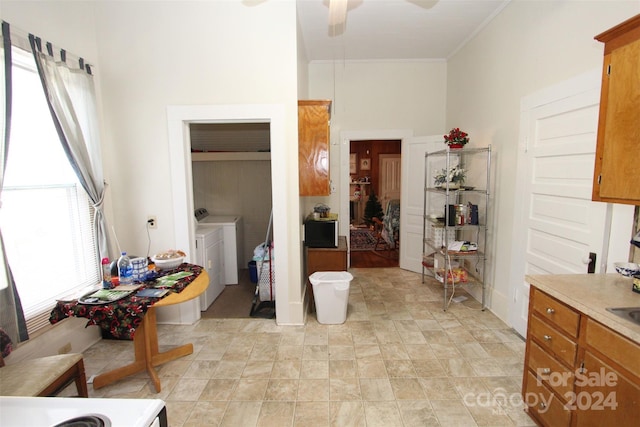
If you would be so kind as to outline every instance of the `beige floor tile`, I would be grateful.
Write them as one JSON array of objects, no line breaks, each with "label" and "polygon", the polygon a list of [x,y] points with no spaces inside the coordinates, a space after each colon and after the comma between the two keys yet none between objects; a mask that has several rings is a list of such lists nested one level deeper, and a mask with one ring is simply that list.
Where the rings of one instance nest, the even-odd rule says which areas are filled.
[{"label": "beige floor tile", "polygon": [[329,400],[330,390],[329,384],[329,379],[300,379],[298,385],[298,390],[297,401],[325,401]]},{"label": "beige floor tile", "polygon": [[256,425],[261,410],[262,402],[256,401],[233,401],[228,403],[228,405],[220,425],[222,427],[254,426]]},{"label": "beige floor tile", "polygon": [[302,360],[329,360],[329,354],[328,345],[305,345],[303,347]]},{"label": "beige floor tile", "polygon": [[388,360],[409,360],[410,358],[405,346],[403,343],[398,343],[396,344],[381,344],[380,349],[383,359]]},{"label": "beige floor tile", "polygon": [[431,378],[419,378],[419,382],[423,389],[426,397],[426,399],[441,400],[456,399],[460,399],[460,396],[455,387],[454,379],[450,378],[436,377]]},{"label": "beige floor tile", "polygon": [[171,393],[167,398],[167,400],[180,401],[195,401],[199,399],[200,395],[205,388],[208,382],[207,378],[201,380],[190,378],[183,378],[176,384]]},{"label": "beige floor tile", "polygon": [[190,417],[194,407],[196,406],[196,402],[170,401],[166,401],[166,407],[168,422],[169,426],[183,426],[188,419]]},{"label": "beige floor tile", "polygon": [[358,370],[358,378],[386,378],[389,376],[383,360],[359,359],[356,361]]},{"label": "beige floor tile", "polygon": [[276,402],[266,401],[262,404],[256,426],[261,427],[279,427],[292,425],[295,411],[295,402]]},{"label": "beige floor tile", "polygon": [[231,401],[263,401],[269,380],[261,379],[240,379],[237,384],[231,396]]},{"label": "beige floor tile", "polygon": [[230,399],[236,387],[239,380],[235,379],[210,379],[200,395],[199,400],[204,401],[225,401]]},{"label": "beige floor tile", "polygon": [[474,419],[464,405],[461,400],[430,400],[430,402],[438,420],[442,426],[475,426],[477,425]]},{"label": "beige floor tile", "polygon": [[188,418],[183,425],[183,427],[199,427],[205,425],[220,425],[227,407],[228,402],[224,401],[201,401],[196,402]]},{"label": "beige floor tile", "polygon": [[303,360],[301,363],[300,378],[309,379],[325,379],[329,378],[329,360]]},{"label": "beige floor tile", "polygon": [[419,380],[423,379],[411,378],[390,378],[391,386],[396,400],[423,400],[427,398]]},{"label": "beige floor tile", "polygon": [[384,427],[401,426],[403,425],[401,415],[396,402],[371,402],[365,401],[364,404],[367,427]]},{"label": "beige floor tile", "polygon": [[408,401],[399,401],[398,404],[402,418],[405,427],[438,427],[440,425],[428,400],[418,400],[412,401],[406,400]]},{"label": "beige floor tile", "polygon": [[269,401],[295,401],[298,395],[298,380],[282,379],[273,379],[268,382],[264,400]]},{"label": "beige floor tile", "polygon": [[[395,425],[414,426],[534,425],[519,403],[525,346],[523,339],[489,311],[481,311],[479,303],[461,290],[470,299],[443,311],[441,285],[428,277],[423,285],[420,275],[396,268],[384,269],[351,269],[354,279],[351,284],[349,314],[346,322],[339,325],[322,325],[310,314],[304,326],[279,326],[271,319],[202,319],[194,325],[158,325],[158,335],[162,350],[191,341],[194,345],[194,353],[157,367],[163,388],[157,394],[146,372],[140,372],[99,390],[90,389],[90,397],[119,398],[160,398],[166,401],[171,427],[210,425],[237,426],[391,426]],[[101,340],[84,353],[87,376],[122,366],[133,360],[133,343],[114,340]]]},{"label": "beige floor tile", "polygon": [[329,353],[329,360],[351,360],[355,359],[355,353],[353,345],[331,345],[331,343],[328,347]]},{"label": "beige floor tile", "polygon": [[361,380],[348,378],[333,378],[329,380],[330,394],[330,400],[334,401],[338,400],[339,401],[360,400],[362,397],[360,383]]},{"label": "beige floor tile", "polygon": [[352,427],[365,427],[366,423],[363,403],[360,401],[341,401],[339,402],[330,402],[330,425],[334,427],[343,427],[347,426]]},{"label": "beige floor tile", "polygon": [[304,427],[313,426],[325,426],[329,425],[329,402],[297,402],[295,408],[294,426]]},{"label": "beige floor tile", "polygon": [[276,360],[298,360],[302,359],[303,353],[303,345],[285,345],[281,344],[277,349]]},{"label": "beige floor tile", "polygon": [[218,361],[214,360],[194,360],[184,374],[184,378],[190,378],[207,379],[212,377],[218,366]]},{"label": "beige floor tile", "polygon": [[273,369],[274,361],[254,360],[249,360],[246,364],[241,375],[241,378],[270,378]]},{"label": "beige floor tile", "polygon": [[394,400],[395,398],[390,380],[386,378],[378,379],[377,378],[369,379],[362,378],[360,381],[360,386],[363,400],[372,401],[381,401]]},{"label": "beige floor tile", "polygon": [[277,360],[274,364],[272,371],[271,378],[294,379],[300,378],[301,362],[300,360]]},{"label": "beige floor tile", "polygon": [[355,363],[355,360],[329,360],[329,378],[353,378],[357,377],[357,371]]}]

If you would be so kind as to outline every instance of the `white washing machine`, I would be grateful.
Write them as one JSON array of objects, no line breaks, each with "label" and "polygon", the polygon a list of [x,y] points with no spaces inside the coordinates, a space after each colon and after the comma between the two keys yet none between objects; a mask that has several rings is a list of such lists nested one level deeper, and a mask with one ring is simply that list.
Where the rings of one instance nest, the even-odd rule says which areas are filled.
[{"label": "white washing machine", "polygon": [[195,263],[205,268],[209,276],[210,282],[208,287],[200,297],[200,310],[205,312],[224,289],[225,284],[224,265],[224,235],[222,226],[199,226],[196,230],[195,236],[196,240],[196,244]]},{"label": "white washing machine", "polygon": [[195,216],[198,223],[198,228],[212,226],[223,226],[224,256],[224,273],[225,285],[229,285],[238,284],[238,273],[241,262],[243,258],[243,225],[241,216],[233,215],[209,215],[208,211],[204,208],[200,208],[195,211]]}]

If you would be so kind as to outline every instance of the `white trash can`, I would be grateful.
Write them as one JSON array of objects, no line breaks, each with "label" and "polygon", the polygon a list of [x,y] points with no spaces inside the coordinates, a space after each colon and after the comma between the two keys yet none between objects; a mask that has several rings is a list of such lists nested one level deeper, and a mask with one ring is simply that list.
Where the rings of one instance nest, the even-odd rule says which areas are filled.
[{"label": "white trash can", "polygon": [[322,324],[341,324],[345,322],[347,313],[349,291],[350,287],[350,281],[354,278],[350,273],[337,271],[325,272],[318,271],[312,274],[309,278],[312,284],[318,322]]}]

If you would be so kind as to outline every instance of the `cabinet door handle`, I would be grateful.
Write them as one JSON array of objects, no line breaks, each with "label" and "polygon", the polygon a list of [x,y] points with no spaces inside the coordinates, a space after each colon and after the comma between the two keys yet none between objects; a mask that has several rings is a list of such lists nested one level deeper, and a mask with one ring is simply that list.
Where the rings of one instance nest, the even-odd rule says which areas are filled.
[{"label": "cabinet door handle", "polygon": [[551,373],[551,369],[549,368],[542,368],[541,371],[542,374],[547,375]]},{"label": "cabinet door handle", "polygon": [[543,338],[546,341],[551,341],[552,337],[549,335],[544,335]]},{"label": "cabinet door handle", "polygon": [[547,314],[551,314],[550,315],[555,313],[555,310],[552,308],[547,308],[546,311]]},{"label": "cabinet door handle", "polygon": [[540,406],[540,409],[546,409],[547,405],[543,402],[541,402],[539,406]]}]

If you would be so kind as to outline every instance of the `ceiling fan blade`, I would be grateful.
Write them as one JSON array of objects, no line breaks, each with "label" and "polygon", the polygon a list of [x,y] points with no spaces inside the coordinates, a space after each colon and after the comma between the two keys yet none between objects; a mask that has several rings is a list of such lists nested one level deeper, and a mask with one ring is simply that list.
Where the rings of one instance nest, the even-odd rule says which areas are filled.
[{"label": "ceiling fan blade", "polygon": [[332,27],[344,24],[346,20],[348,0],[329,0],[329,26]]},{"label": "ceiling fan blade", "polygon": [[414,4],[419,7],[425,9],[430,9],[437,4],[439,0],[405,0],[410,3]]}]

